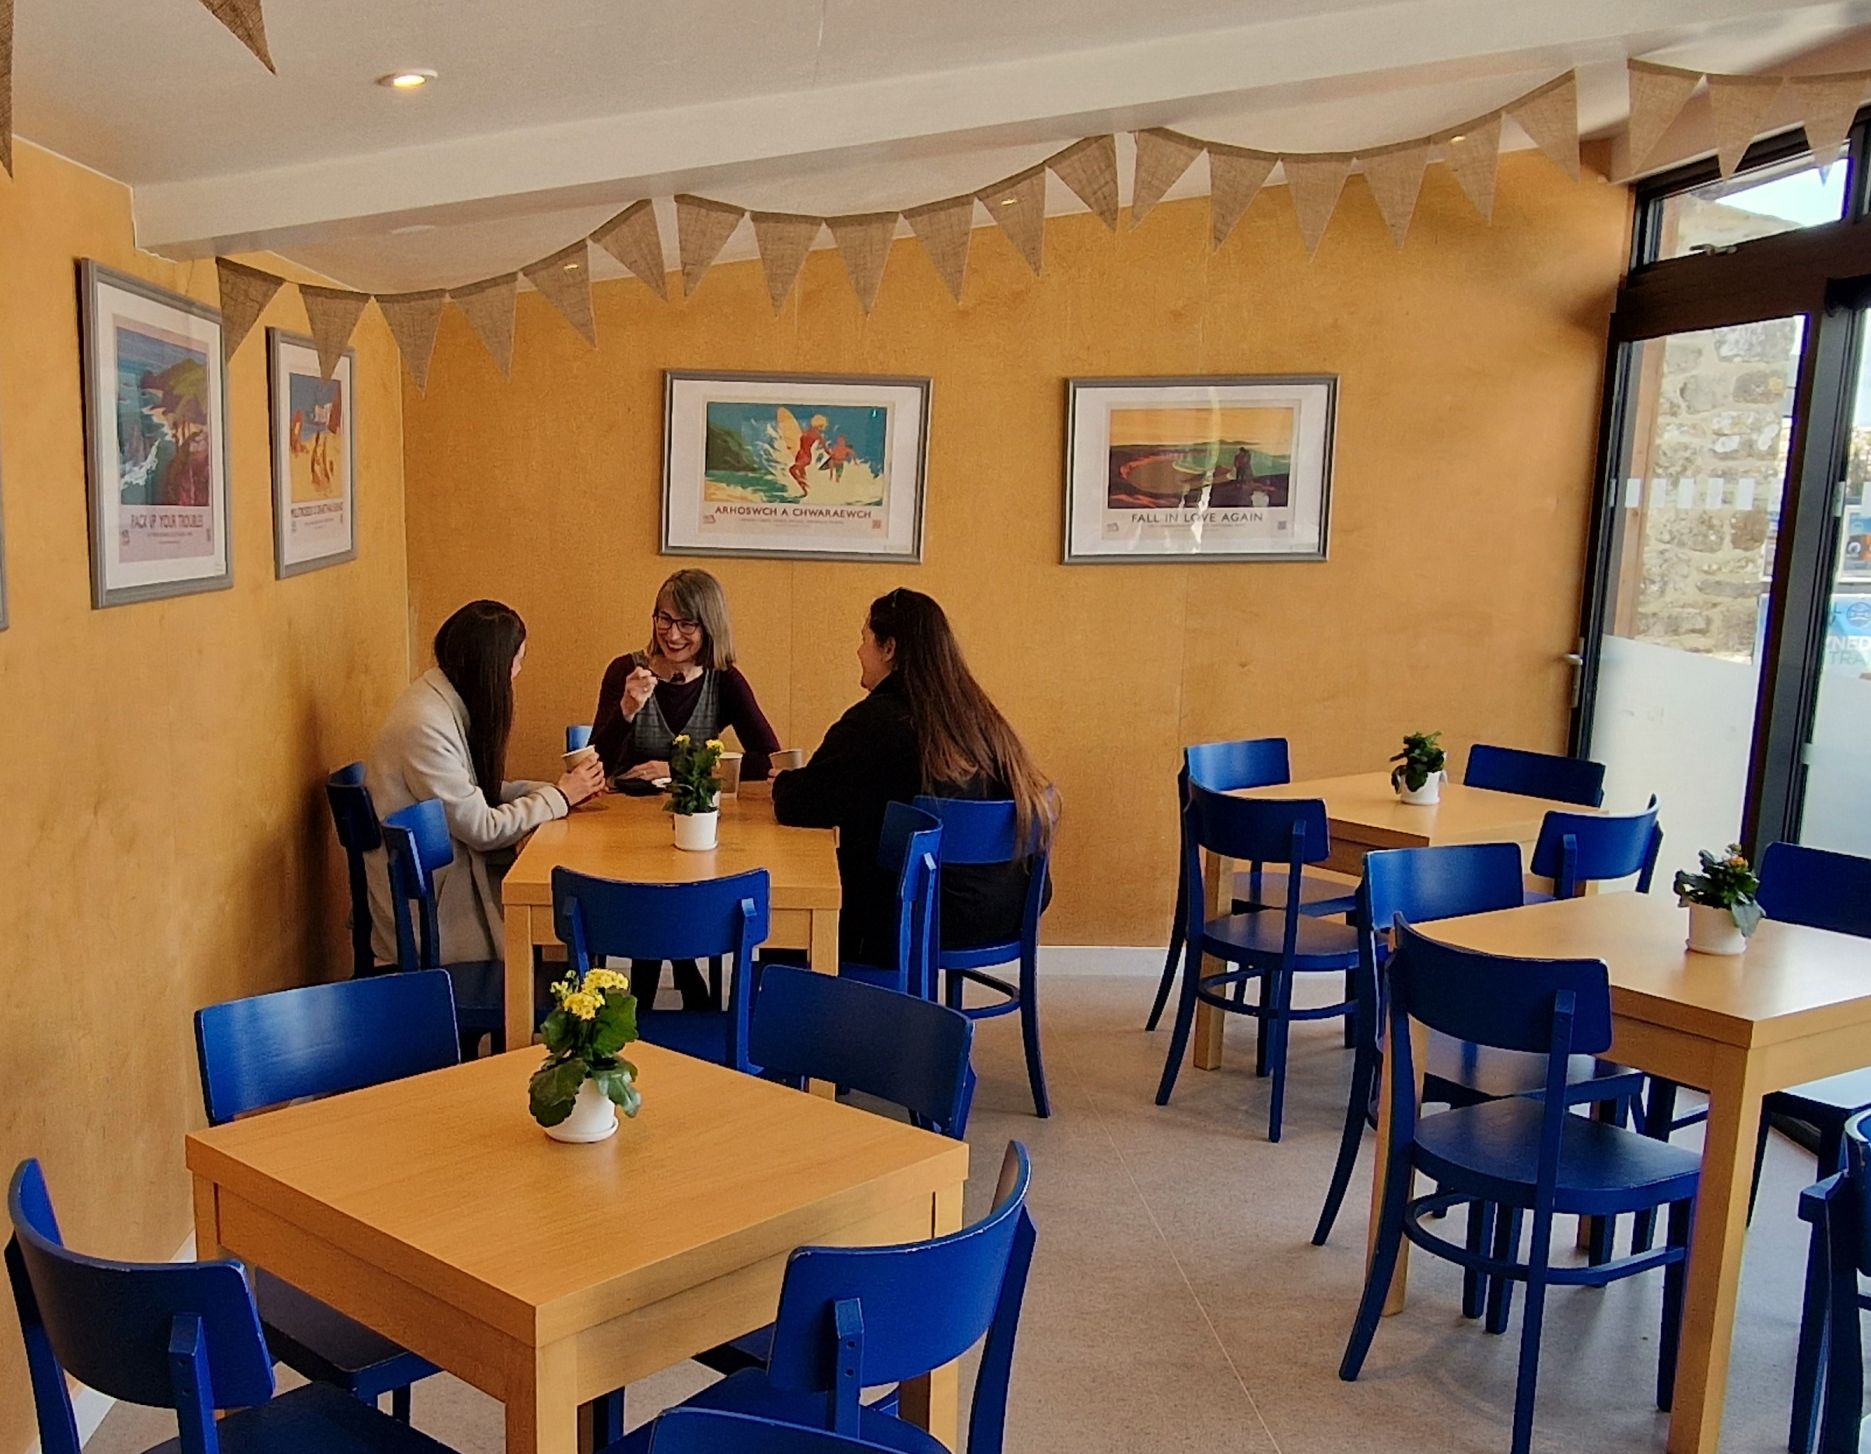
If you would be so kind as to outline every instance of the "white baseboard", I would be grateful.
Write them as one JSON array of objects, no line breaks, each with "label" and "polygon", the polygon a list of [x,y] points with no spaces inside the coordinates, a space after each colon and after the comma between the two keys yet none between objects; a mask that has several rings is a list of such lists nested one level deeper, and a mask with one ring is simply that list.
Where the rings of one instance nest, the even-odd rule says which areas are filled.
[{"label": "white baseboard", "polygon": [[1122,976],[1160,975],[1165,953],[1165,947],[1143,946],[1078,946],[1042,945],[1040,952],[1040,967],[1050,975]]}]

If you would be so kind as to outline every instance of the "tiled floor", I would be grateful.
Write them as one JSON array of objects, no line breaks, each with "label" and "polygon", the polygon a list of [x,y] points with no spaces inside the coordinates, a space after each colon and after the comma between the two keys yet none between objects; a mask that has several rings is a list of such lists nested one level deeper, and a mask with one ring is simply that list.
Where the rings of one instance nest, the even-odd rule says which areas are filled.
[{"label": "tiled floor", "polygon": [[[1344,1385],[1335,1374],[1360,1284],[1370,1144],[1330,1247],[1308,1243],[1334,1153],[1350,1061],[1332,1024],[1296,1028],[1284,1142],[1265,1142],[1265,1085],[1252,1078],[1250,1027],[1236,1021],[1227,1066],[1218,1073],[1185,1072],[1171,1108],[1152,1104],[1167,1035],[1140,1031],[1151,987],[1143,978],[1050,975],[1044,1021],[1056,1115],[1046,1123],[1032,1118],[1011,1021],[980,1027],[971,1215],[986,1203],[1006,1140],[1024,1139],[1035,1157],[1033,1208],[1040,1235],[1017,1354],[1008,1454],[1199,1450],[1206,1454],[1355,1454],[1368,1450],[1493,1454],[1506,1448],[1519,1324],[1497,1339],[1459,1317],[1459,1280],[1446,1264],[1415,1258],[1410,1309],[1382,1324],[1362,1381]],[[1665,1418],[1651,1406],[1660,1279],[1652,1274],[1604,1291],[1558,1290],[1550,1299],[1536,1446],[1541,1452],[1663,1449]],[[1804,1248],[1793,1207],[1812,1163],[1776,1136],[1747,1256],[1723,1451],[1783,1449]],[[466,1454],[501,1448],[501,1412],[491,1400],[444,1376],[416,1388],[416,1423]],[[96,1454],[129,1454],[173,1434],[173,1423],[142,1409],[115,1409],[87,1447]],[[632,1424],[708,1379],[689,1364],[631,1390]]]}]

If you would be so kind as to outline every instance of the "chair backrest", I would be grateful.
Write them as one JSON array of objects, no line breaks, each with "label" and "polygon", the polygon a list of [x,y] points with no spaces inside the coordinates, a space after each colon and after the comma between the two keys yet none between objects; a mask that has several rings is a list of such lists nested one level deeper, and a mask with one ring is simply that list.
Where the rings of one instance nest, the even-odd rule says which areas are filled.
[{"label": "chair backrest", "polygon": [[350,898],[354,974],[367,975],[376,968],[371,943],[371,918],[364,855],[381,847],[380,823],[366,781],[365,764],[354,762],[331,773],[327,780],[327,797],[338,840],[346,856]]},{"label": "chair backrest", "polygon": [[676,1407],[657,1417],[651,1432],[650,1454],[888,1454],[888,1446],[743,1414]]},{"label": "chair backrest", "polygon": [[1849,1120],[1844,1129],[1845,1173],[1855,1234],[1856,1266],[1860,1275],[1871,1276],[1871,1112],[1862,1112]]},{"label": "chair backrest", "polygon": [[893,802],[887,805],[879,846],[879,865],[898,876],[896,965],[899,991],[934,998],[935,907],[942,824],[935,816],[908,804]]},{"label": "chair backrest", "polygon": [[382,824],[399,967],[405,971],[438,968],[441,962],[435,874],[454,862],[454,849],[441,800],[427,798],[390,815]]},{"label": "chair backrest", "polygon": [[1267,862],[1291,867],[1324,861],[1331,851],[1324,801],[1319,799],[1261,799],[1239,798],[1192,780],[1189,789],[1190,830],[1196,847],[1210,850],[1233,859]]},{"label": "chair backrest", "polygon": [[8,1206],[13,1232],[5,1250],[5,1262],[24,1338],[44,1454],[80,1454],[66,1375],[115,1399],[177,1411],[185,1450],[213,1449],[213,1411],[264,1404],[274,1393],[272,1364],[243,1265],[233,1260],[198,1263],[135,1264],[88,1257],[65,1249],[40,1165],[29,1159],[19,1164],[9,1185]]},{"label": "chair backrest", "polygon": [[1274,737],[1188,745],[1184,750],[1184,770],[1186,779],[1217,792],[1285,784],[1291,781],[1289,745],[1286,738]]},{"label": "chair backrest", "polygon": [[[1025,861],[1030,871],[1022,918],[1021,942],[1034,941],[1045,902],[1053,840],[1042,824],[1034,823],[1029,843],[1019,842],[1016,805],[1010,800],[968,800],[919,795],[912,806],[938,819],[942,826],[938,860],[938,903],[941,866],[997,864]],[[940,947],[940,915],[938,906],[936,944]],[[933,971],[929,991],[933,995]]]},{"label": "chair backrest", "polygon": [[1399,914],[1408,922],[1420,923],[1524,905],[1524,867],[1518,844],[1499,843],[1450,845],[1376,851],[1365,856],[1361,890],[1359,923],[1385,935]]},{"label": "chair backrest", "polygon": [[986,1336],[975,1386],[967,1444],[970,1454],[1001,1454],[1012,1351],[1036,1232],[1025,1204],[1032,1170],[1026,1148],[1016,1141],[1008,1147],[992,1212],[969,1228],[925,1241],[888,1247],[796,1249],[787,1262],[774,1327],[768,1377],[775,1388],[827,1396],[826,1428],[844,1435],[857,1434],[861,1389],[920,1376],[953,1361]]},{"label": "chair backrest", "polygon": [[764,967],[751,1020],[749,1059],[770,1076],[799,1080],[817,1077],[904,1107],[921,1124],[957,1139],[964,1137],[971,1088],[970,1061],[974,1022],[960,1012],[922,998],[828,974],[777,964]]},{"label": "chair backrest", "polygon": [[1662,842],[1655,796],[1644,811],[1632,814],[1605,815],[1551,811],[1546,814],[1532,857],[1530,872],[1553,880],[1557,897],[1568,898],[1580,895],[1589,883],[1637,876],[1637,892],[1649,892]]},{"label": "chair backrest", "polygon": [[593,734],[593,727],[589,724],[578,724],[565,727],[565,751],[569,753],[589,745]]},{"label": "chair backrest", "polygon": [[1594,761],[1503,746],[1477,743],[1471,747],[1463,780],[1467,786],[1519,794],[1595,808],[1602,805],[1606,766]]},{"label": "chair backrest", "polygon": [[1768,918],[1871,938],[1871,858],[1814,848],[1783,841],[1771,844],[1761,858],[1759,901]]},{"label": "chair backrest", "polygon": [[447,973],[435,970],[388,974],[296,988],[205,1007],[195,1013],[195,1032],[203,1100],[210,1125],[296,1099],[331,1095],[459,1064],[459,1045],[451,983]]}]

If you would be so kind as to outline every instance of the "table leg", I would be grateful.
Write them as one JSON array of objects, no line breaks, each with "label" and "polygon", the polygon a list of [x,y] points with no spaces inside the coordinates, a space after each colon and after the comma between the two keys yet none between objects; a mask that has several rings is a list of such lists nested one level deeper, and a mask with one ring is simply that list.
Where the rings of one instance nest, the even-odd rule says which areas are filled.
[{"label": "table leg", "polygon": [[[531,1044],[535,1027],[533,1023],[533,906],[511,905],[505,909],[504,946],[505,967],[504,988],[506,1032],[505,1043],[508,1050],[524,1049]],[[539,911],[550,915],[549,907]]]},{"label": "table leg", "polygon": [[1687,1274],[1680,1353],[1667,1447],[1671,1454],[1715,1454],[1720,1436],[1750,1192],[1753,1155],[1761,1112],[1762,1078],[1756,1065],[1743,1051],[1715,1061],[1709,1087],[1709,1108]]},{"label": "table leg", "polygon": [[[1367,1268],[1374,1250],[1385,1181],[1388,1171],[1390,1132],[1392,1122],[1391,1077],[1396,1058],[1387,1054],[1382,1061],[1378,1093],[1378,1115],[1373,1162],[1369,1224],[1367,1231]],[[1399,1250],[1395,1271],[1383,1311],[1386,1316],[1401,1312],[1406,1305],[1410,1244],[1406,1238]],[[1428,1032],[1421,1026],[1412,1022],[1411,1031],[1415,1102],[1420,1109],[1422,1097],[1422,1068],[1428,1048]]]},{"label": "table leg", "polygon": [[[907,1422],[930,1433],[951,1451],[959,1447],[959,1364],[952,1363],[920,1378],[904,1381],[899,1387],[899,1415]],[[938,1236],[958,1230],[962,1223],[962,1186],[956,1185],[937,1192],[932,1200],[931,1232]]]},{"label": "table leg", "polygon": [[[1219,1068],[1222,1058],[1226,1013],[1198,1002],[1191,1051],[1193,1066],[1205,1070]],[[1208,920],[1231,913],[1233,900],[1232,887],[1235,870],[1233,861],[1220,855],[1204,852],[1204,919]],[[1200,972],[1205,975],[1223,972],[1227,967],[1221,960],[1206,956],[1201,960]]]},{"label": "table leg", "polygon": [[521,1367],[506,1403],[506,1454],[579,1454],[580,1421],[575,1379],[575,1348],[567,1341],[533,1349],[531,1367]]},{"label": "table leg", "polygon": [[212,1260],[222,1256],[222,1245],[219,1234],[218,1209],[218,1188],[211,1180],[196,1174],[192,1179],[195,1234],[195,1259],[200,1260]]},{"label": "table leg", "polygon": [[[810,915],[808,965],[814,973],[836,976],[839,971],[839,913],[829,910],[813,910]],[[812,1079],[805,1084],[809,1094],[835,1099],[837,1091],[836,1082]]]}]

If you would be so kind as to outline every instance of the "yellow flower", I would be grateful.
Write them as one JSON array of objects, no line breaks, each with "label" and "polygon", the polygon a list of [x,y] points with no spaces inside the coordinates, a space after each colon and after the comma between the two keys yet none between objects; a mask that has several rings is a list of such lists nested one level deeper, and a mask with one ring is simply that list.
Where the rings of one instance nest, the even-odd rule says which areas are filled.
[{"label": "yellow flower", "polygon": [[606,968],[593,968],[586,973],[581,989],[586,993],[600,994],[608,990],[627,990],[629,983],[628,976],[622,972]]},{"label": "yellow flower", "polygon": [[598,995],[581,990],[567,995],[562,1000],[563,1010],[582,1021],[591,1021],[600,1009],[602,1001]]},{"label": "yellow flower", "polygon": [[711,750],[719,752],[724,750],[724,744],[722,740],[718,739],[709,739],[706,743],[706,747]]},{"label": "yellow flower", "polygon": [[685,746],[689,744],[691,740],[689,734],[684,733],[672,737],[672,745],[681,746]]}]

